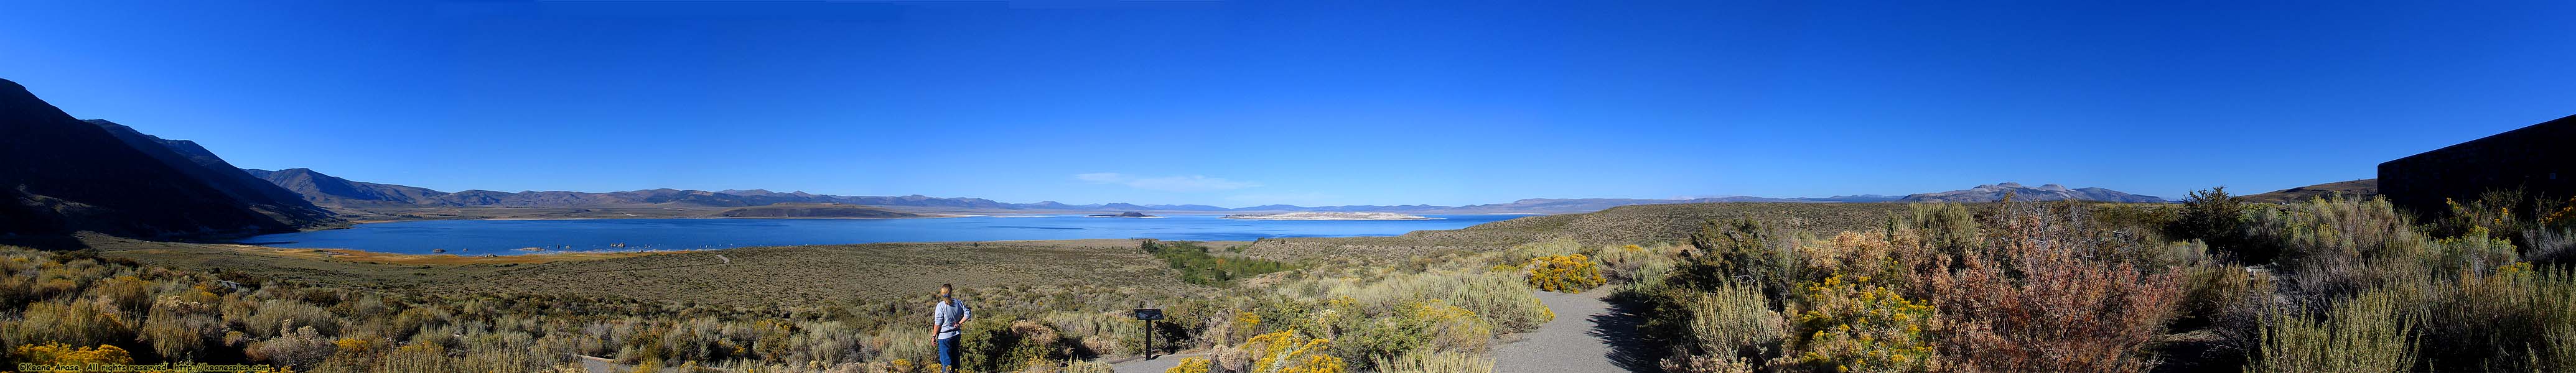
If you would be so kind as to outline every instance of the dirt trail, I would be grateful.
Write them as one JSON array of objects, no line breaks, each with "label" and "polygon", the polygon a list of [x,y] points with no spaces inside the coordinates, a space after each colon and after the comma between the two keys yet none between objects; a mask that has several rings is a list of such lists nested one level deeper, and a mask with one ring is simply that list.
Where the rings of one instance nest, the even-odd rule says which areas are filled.
[{"label": "dirt trail", "polygon": [[1498,345],[1493,350],[1497,373],[1586,373],[1655,372],[1660,370],[1653,361],[1657,358],[1638,337],[1635,329],[1641,319],[1629,308],[1604,299],[1612,292],[1606,286],[1581,294],[1538,292],[1537,296],[1557,317],[1534,331],[1517,336],[1519,341]]}]

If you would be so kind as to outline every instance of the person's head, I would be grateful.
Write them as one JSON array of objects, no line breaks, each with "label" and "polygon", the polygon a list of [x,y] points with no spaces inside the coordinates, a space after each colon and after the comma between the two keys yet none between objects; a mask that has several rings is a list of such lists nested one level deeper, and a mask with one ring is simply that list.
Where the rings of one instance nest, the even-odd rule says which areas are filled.
[{"label": "person's head", "polygon": [[942,298],[948,298],[952,296],[953,290],[952,284],[942,284],[937,291],[938,296]]}]

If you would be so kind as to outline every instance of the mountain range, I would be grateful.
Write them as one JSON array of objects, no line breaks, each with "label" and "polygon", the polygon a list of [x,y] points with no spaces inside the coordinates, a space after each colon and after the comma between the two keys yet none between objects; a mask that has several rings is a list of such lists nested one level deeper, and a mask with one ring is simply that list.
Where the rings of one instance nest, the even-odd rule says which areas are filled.
[{"label": "mountain range", "polygon": [[291,192],[250,176],[190,141],[155,138],[114,122],[77,120],[15,82],[0,78],[0,235],[65,233],[87,231],[139,237],[226,235],[289,231],[340,223],[338,218]]},{"label": "mountain range", "polygon": [[1900,202],[1996,202],[2005,200],[2008,195],[2015,201],[2044,201],[2073,200],[2136,203],[2164,203],[2165,199],[2153,196],[2138,195],[2101,188],[2069,188],[2056,184],[2046,184],[2035,188],[2012,182],[1982,185],[1968,189],[1944,192],[1912,194],[1895,201]]},{"label": "mountain range", "polygon": [[979,198],[908,196],[842,196],[801,192],[778,192],[761,189],[713,191],[662,189],[610,192],[527,191],[515,192],[472,190],[451,193],[406,186],[352,181],[301,168],[273,171],[252,169],[245,171],[303,195],[316,204],[353,209],[405,205],[459,207],[588,207],[657,206],[740,207],[787,203],[820,203],[871,206],[921,212],[1000,213],[1021,212],[1121,212],[1125,211],[1233,213],[1244,212],[1376,212],[1429,214],[1539,213],[1543,214],[1591,212],[1624,205],[1687,203],[1750,202],[1808,203],[1831,202],[1994,202],[2009,191],[2022,201],[2082,200],[2149,203],[2164,202],[2160,197],[2135,195],[2101,188],[2070,189],[2054,184],[2033,188],[2014,183],[1986,185],[1964,190],[1904,196],[1861,195],[1814,198],[1781,198],[1738,196],[1679,199],[1524,199],[1506,203],[1455,206],[1417,205],[1371,205],[1303,206],[1278,204],[1233,208],[1193,204],[1134,204],[1128,203],[1072,204],[1050,201],[1031,203],[1008,203]]}]

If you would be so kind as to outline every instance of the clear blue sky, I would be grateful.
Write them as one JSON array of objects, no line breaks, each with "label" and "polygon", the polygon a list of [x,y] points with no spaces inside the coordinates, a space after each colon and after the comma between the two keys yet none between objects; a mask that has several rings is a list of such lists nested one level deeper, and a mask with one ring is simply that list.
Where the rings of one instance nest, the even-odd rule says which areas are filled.
[{"label": "clear blue sky", "polygon": [[0,73],[79,117],[111,119],[163,137],[197,140],[243,168],[309,168],[352,179],[454,190],[776,189],[836,194],[966,196],[1013,202],[1268,204],[1474,204],[1538,197],[1813,196],[1941,191],[2004,181],[2094,186],[2168,197],[2219,184],[2247,193],[2373,176],[2375,163],[2576,113],[2576,2],[2165,2],[1853,3],[1688,1],[1675,3],[1517,2],[1391,5],[1384,2],[1039,2],[835,3],[807,2],[222,2],[0,1]]}]

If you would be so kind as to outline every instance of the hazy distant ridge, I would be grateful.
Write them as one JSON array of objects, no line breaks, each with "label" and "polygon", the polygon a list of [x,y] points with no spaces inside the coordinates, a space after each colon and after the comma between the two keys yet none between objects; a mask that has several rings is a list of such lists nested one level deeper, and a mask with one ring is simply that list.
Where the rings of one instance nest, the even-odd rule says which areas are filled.
[{"label": "hazy distant ridge", "polygon": [[2131,194],[2102,188],[2069,188],[2056,184],[2047,184],[2035,188],[2012,182],[1982,185],[1970,189],[1931,193],[1912,194],[1897,201],[1902,202],[1996,202],[2004,200],[2009,193],[2014,201],[2048,201],[2069,200],[2138,203],[2162,203],[2167,201],[2161,197]]},{"label": "hazy distant ridge", "polygon": [[1893,202],[1992,202],[2008,191],[2027,201],[2084,200],[2123,202],[2165,202],[2159,197],[2134,195],[2100,188],[2071,189],[2053,184],[2032,188],[2013,183],[1980,186],[1972,189],[1898,197],[1872,194],[1815,198],[1784,198],[1737,196],[1678,199],[1632,199],[1610,198],[1563,199],[1533,198],[1504,203],[1457,206],[1417,205],[1366,205],[1304,206],[1277,204],[1236,208],[1191,204],[1178,205],[1114,203],[1074,205],[1051,201],[1031,203],[1005,203],[981,198],[908,196],[845,196],[757,189],[712,191],[661,189],[614,192],[525,191],[515,192],[472,190],[450,193],[408,186],[350,181],[301,168],[276,171],[246,170],[251,174],[303,195],[315,203],[346,207],[413,205],[457,207],[480,207],[484,206],[568,208],[671,205],[732,208],[789,203],[824,203],[869,206],[928,212],[1007,212],[1012,211],[1111,212],[1135,211],[1229,213],[1270,212],[1349,212],[1426,214],[1536,213],[1543,214],[1592,212],[1619,206],[1661,204],[1739,202],[1844,203]]}]

